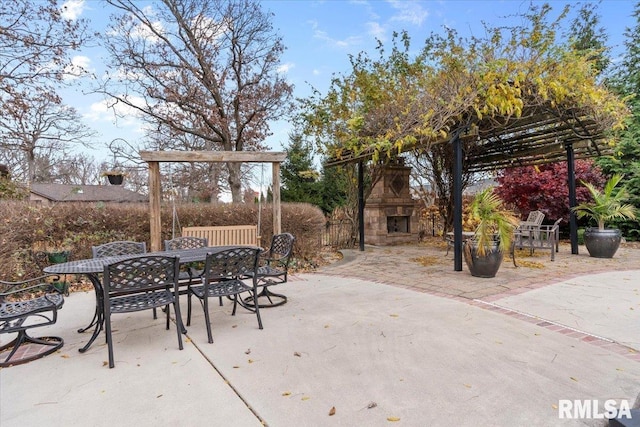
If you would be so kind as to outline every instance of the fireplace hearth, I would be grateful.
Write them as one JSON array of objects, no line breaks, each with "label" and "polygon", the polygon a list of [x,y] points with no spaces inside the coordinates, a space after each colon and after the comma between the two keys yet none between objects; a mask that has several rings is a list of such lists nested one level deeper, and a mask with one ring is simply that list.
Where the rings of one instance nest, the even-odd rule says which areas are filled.
[{"label": "fireplace hearth", "polygon": [[411,198],[409,180],[410,168],[399,162],[386,167],[381,178],[376,184],[366,202],[364,214],[365,222],[365,242],[369,244],[384,246],[418,241],[418,221],[415,206],[415,201]]}]

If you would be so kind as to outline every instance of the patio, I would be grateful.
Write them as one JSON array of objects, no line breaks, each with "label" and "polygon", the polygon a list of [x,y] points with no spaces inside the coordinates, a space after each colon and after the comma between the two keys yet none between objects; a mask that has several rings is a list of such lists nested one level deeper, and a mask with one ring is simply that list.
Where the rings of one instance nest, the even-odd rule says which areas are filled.
[{"label": "patio", "polygon": [[606,420],[558,420],[559,399],[626,399],[632,406],[640,392],[640,304],[638,271],[626,270],[640,266],[640,250],[625,247],[611,260],[593,259],[581,248],[581,255],[570,255],[567,246],[561,247],[555,262],[550,261],[546,252],[527,261],[542,264],[543,268],[518,267],[505,261],[495,279],[479,279],[451,269],[451,256],[444,258],[445,249],[414,245],[388,248],[368,247],[364,253],[347,251],[344,260],[312,274],[299,274],[277,289],[290,298],[284,306],[261,310],[265,329],[258,330],[254,315],[242,309],[235,317],[230,316],[231,304],[211,308],[214,343],[208,345],[202,311],[196,308],[183,352],[177,349],[174,330],[165,331],[163,319],[154,320],[148,311],[114,318],[116,369],[108,369],[106,344],[101,336],[85,355],[76,350],[86,342],[86,335],[74,332],[92,317],[94,293],[75,293],[68,297],[57,324],[37,331],[64,336],[65,345],[60,352],[28,364],[0,370],[0,424],[4,427],[30,425],[160,425],[289,426],[356,425],[381,426],[398,419],[398,425],[530,425],[606,425]]}]

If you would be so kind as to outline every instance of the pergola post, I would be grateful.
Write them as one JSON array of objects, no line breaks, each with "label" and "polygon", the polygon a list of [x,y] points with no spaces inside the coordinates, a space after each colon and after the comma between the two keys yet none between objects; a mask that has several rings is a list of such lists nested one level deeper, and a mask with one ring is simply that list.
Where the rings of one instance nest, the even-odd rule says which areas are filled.
[{"label": "pergola post", "polygon": [[272,203],[273,213],[273,234],[281,234],[281,217],[280,174],[280,163],[276,162],[272,162],[272,195],[273,199]]},{"label": "pergola post", "polygon": [[161,250],[161,213],[160,200],[161,190],[160,169],[159,162],[153,161],[148,163],[149,171],[149,183],[150,229],[150,247],[151,251],[157,251]]},{"label": "pergola post", "polygon": [[567,175],[569,203],[569,227],[570,231],[571,253],[574,254],[578,254],[577,221],[573,208],[577,204],[576,193],[575,164],[575,156],[572,143],[570,142],[565,143],[565,147],[567,154]]},{"label": "pergola post", "polygon": [[365,204],[364,195],[364,166],[362,160],[358,162],[358,213],[359,235],[359,250],[364,251],[365,240],[364,213]]},{"label": "pergola post", "polygon": [[453,172],[453,206],[454,246],[454,271],[462,271],[462,189],[462,143],[458,132],[456,132],[452,139],[453,153],[454,157]]}]

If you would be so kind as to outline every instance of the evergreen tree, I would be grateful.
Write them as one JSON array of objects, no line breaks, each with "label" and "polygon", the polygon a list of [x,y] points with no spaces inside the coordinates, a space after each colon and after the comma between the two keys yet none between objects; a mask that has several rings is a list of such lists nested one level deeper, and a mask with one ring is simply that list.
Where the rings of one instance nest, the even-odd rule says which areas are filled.
[{"label": "evergreen tree", "polygon": [[347,202],[350,189],[350,180],[344,169],[344,166],[337,166],[328,168],[324,166],[321,181],[321,185],[322,191],[321,196],[322,200],[320,206],[324,213],[327,214],[332,212],[338,207],[344,206]]},{"label": "evergreen tree", "polygon": [[320,206],[322,201],[321,190],[321,185],[319,181],[319,173],[314,167],[314,162],[313,153],[311,145],[305,142],[300,134],[293,132],[290,136],[289,146],[284,149],[287,154],[287,159],[283,162],[281,170],[282,181],[281,198],[282,202],[307,202]]},{"label": "evergreen tree", "polygon": [[[631,98],[629,105],[632,113],[626,123],[626,128],[621,134],[617,142],[616,148],[613,156],[600,158],[597,162],[605,174],[610,175],[617,173],[624,175],[624,179],[629,192],[629,202],[635,206],[640,208],[640,58],[640,1],[634,8],[635,27],[625,29],[625,52],[612,84],[614,88],[621,96]],[[640,237],[638,221],[624,221],[617,224],[627,238]]]}]

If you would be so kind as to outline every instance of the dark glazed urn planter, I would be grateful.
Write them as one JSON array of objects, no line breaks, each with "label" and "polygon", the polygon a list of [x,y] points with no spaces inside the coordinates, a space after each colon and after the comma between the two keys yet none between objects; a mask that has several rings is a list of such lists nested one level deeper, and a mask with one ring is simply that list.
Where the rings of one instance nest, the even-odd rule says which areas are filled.
[{"label": "dark glazed urn planter", "polygon": [[503,252],[498,249],[497,241],[494,243],[493,247],[486,251],[483,256],[477,255],[477,248],[474,242],[470,241],[464,242],[465,247],[463,252],[466,264],[472,276],[483,278],[490,278],[495,277],[503,260]]},{"label": "dark glazed urn planter", "polygon": [[584,243],[591,257],[602,258],[612,258],[620,246],[621,240],[621,231],[617,229],[608,229],[600,230],[597,228],[589,228],[585,230],[584,237]]},{"label": "dark glazed urn planter", "polygon": [[123,182],[123,178],[124,178],[123,174],[108,174],[107,177],[108,180],[111,185],[121,185]]}]

